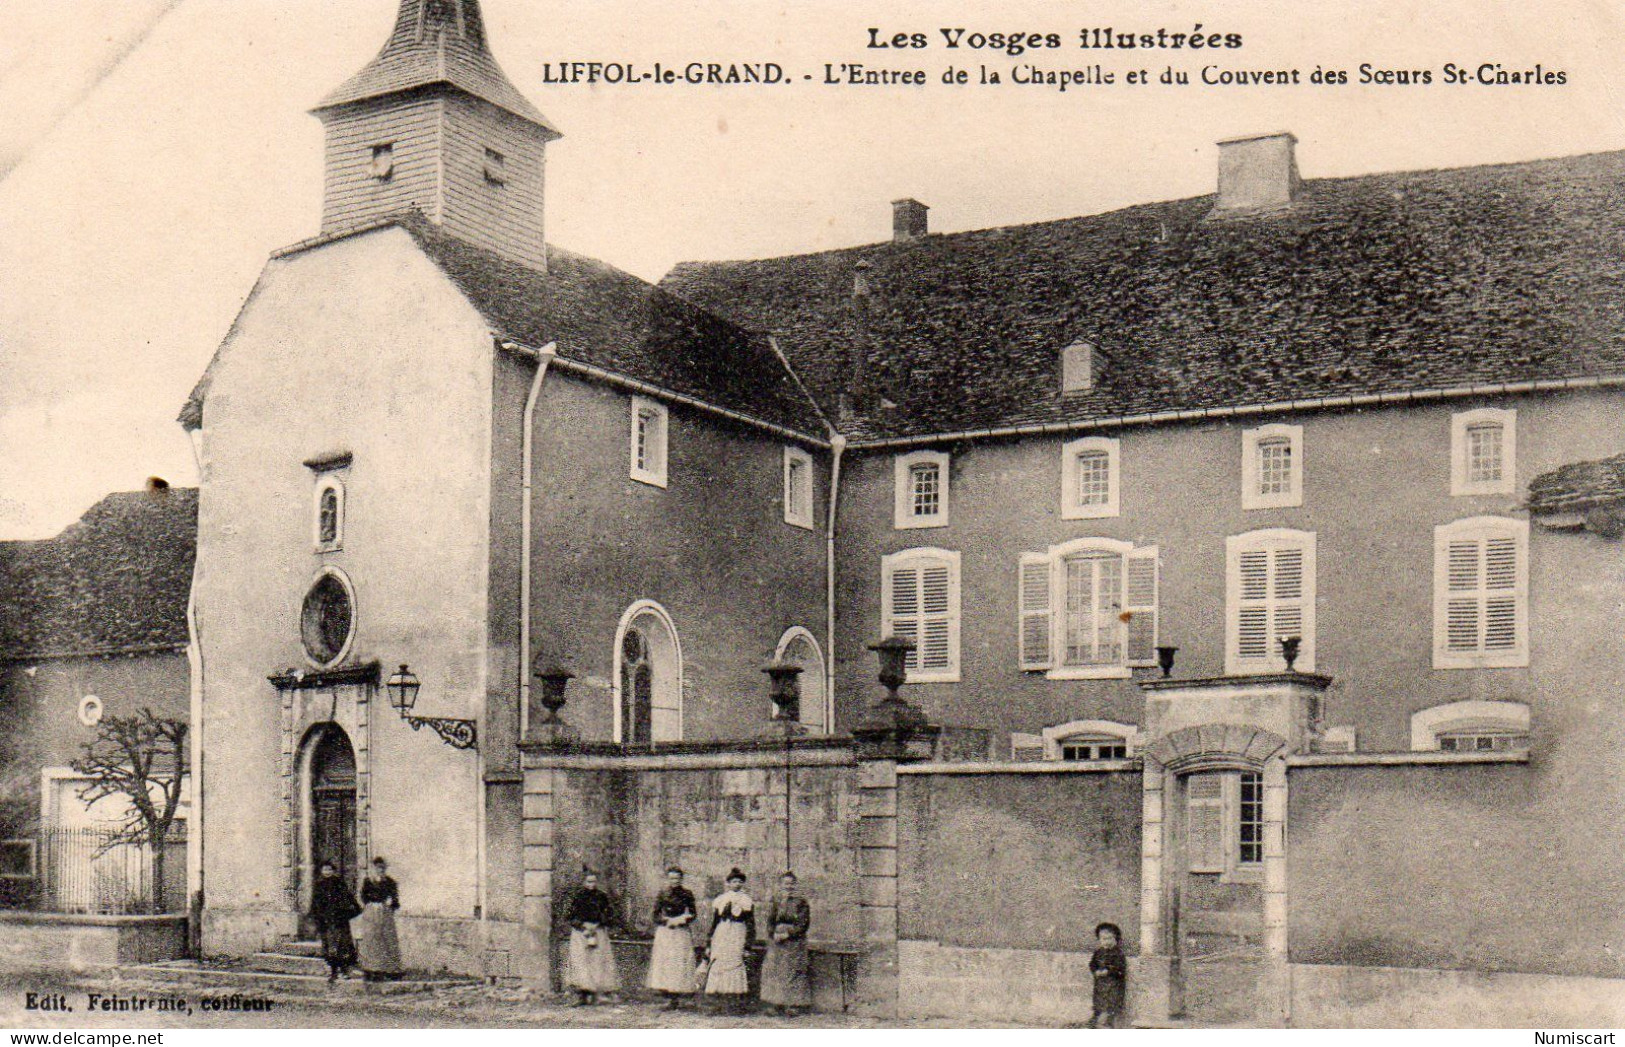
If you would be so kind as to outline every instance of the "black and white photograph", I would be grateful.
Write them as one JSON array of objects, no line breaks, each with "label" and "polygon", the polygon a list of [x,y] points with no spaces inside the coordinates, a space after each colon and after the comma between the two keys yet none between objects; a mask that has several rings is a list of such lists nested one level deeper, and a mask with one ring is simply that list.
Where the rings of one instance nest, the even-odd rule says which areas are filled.
[{"label": "black and white photograph", "polygon": [[776,0],[0,0],[0,1029],[237,1039],[242,1030],[378,1030],[766,1031],[1067,1030],[1210,1039],[1226,1030],[1521,1030],[1501,1043],[1608,1045],[1625,1018],[1625,12],[1609,1],[1381,0],[1290,6],[1254,0]]}]

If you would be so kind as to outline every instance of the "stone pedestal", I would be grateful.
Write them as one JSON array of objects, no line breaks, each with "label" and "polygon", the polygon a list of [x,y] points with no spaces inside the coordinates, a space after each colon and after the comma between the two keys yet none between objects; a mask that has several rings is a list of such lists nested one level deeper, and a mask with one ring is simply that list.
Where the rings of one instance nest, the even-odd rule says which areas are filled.
[{"label": "stone pedestal", "polygon": [[1154,1027],[1164,1026],[1184,1013],[1183,982],[1180,960],[1177,956],[1161,955],[1142,955],[1131,959],[1128,983],[1128,1017],[1133,1026]]}]

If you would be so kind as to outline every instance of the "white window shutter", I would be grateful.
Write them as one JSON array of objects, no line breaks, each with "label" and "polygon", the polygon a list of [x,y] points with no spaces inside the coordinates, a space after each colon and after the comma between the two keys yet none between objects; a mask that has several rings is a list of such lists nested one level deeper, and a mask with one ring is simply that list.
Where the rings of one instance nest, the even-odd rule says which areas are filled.
[{"label": "white window shutter", "polygon": [[1123,608],[1128,616],[1125,629],[1126,663],[1131,666],[1148,666],[1157,664],[1159,581],[1159,555],[1156,546],[1144,549],[1137,549],[1127,555],[1125,566],[1125,590]]},{"label": "white window shutter", "polygon": [[1021,556],[1019,575],[1019,621],[1020,665],[1023,670],[1043,670],[1052,667],[1051,561],[1046,555],[1028,553]]},{"label": "white window shutter", "polygon": [[1224,871],[1225,863],[1224,802],[1223,779],[1220,773],[1191,774],[1187,779],[1186,802],[1186,857],[1187,871],[1195,873],[1219,873]]}]

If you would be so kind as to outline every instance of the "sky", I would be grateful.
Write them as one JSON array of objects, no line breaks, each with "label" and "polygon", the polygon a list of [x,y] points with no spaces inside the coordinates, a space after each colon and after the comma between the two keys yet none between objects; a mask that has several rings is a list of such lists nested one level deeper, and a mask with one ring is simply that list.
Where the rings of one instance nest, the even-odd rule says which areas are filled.
[{"label": "sky", "polygon": [[[878,241],[890,236],[890,200],[909,195],[928,203],[934,233],[1039,221],[1212,192],[1220,138],[1290,129],[1305,178],[1507,162],[1625,148],[1625,6],[1611,0],[1558,0],[1545,4],[1402,0],[1287,5],[1246,2],[853,2],[732,0],[482,0],[492,45],[511,79],[566,136],[548,148],[548,239],[656,281],[678,260],[765,257]],[[174,418],[273,250],[316,233],[320,216],[321,133],[308,108],[377,53],[394,21],[394,0],[0,0],[0,532],[1,539],[52,535],[108,491],[138,488],[151,475],[179,485],[197,483],[189,444]],[[547,82],[565,62],[778,62],[793,82],[774,86],[594,85]],[[1206,32],[1241,33],[1241,48],[1123,53],[1078,49],[1077,31],[1090,26],[1190,32],[1200,22]],[[1111,86],[942,86],[946,68],[1008,70],[1027,63],[1058,70],[1101,66],[1118,77]],[[1171,64],[1199,79],[1204,64],[1231,70],[1300,69],[1299,86],[1128,86],[1126,72]],[[939,30],[1058,33],[1065,47],[1024,53],[946,48]],[[1444,84],[1446,63],[1563,70],[1562,86]],[[824,86],[824,63],[927,70],[926,86]],[[1431,85],[1358,83],[1361,62],[1380,69],[1429,69]],[[870,31],[926,35],[927,48],[869,48]],[[1348,71],[1347,85],[1308,84],[1316,67]]]}]

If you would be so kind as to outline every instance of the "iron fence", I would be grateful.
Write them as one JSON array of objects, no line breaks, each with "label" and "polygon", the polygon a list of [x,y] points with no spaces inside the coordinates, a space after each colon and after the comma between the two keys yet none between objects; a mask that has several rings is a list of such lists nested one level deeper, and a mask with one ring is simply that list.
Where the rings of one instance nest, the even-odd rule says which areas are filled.
[{"label": "iron fence", "polygon": [[113,830],[90,828],[46,828],[39,832],[37,854],[39,885],[36,906],[41,911],[96,914],[173,913],[186,911],[187,841],[184,832],[171,832],[165,844],[163,897],[154,906],[154,850],[148,845],[120,844],[108,846],[116,834]]}]

